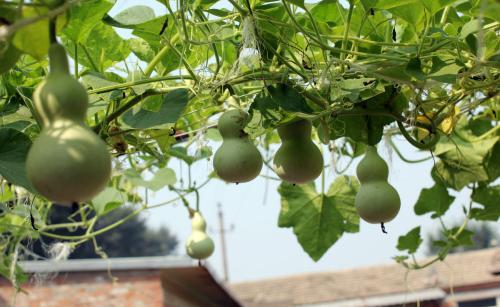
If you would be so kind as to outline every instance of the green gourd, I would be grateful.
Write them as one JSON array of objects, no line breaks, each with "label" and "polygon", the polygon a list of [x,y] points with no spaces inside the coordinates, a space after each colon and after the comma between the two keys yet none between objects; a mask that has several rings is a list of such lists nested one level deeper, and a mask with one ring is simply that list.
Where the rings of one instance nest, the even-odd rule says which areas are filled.
[{"label": "green gourd", "polygon": [[242,110],[234,109],[225,112],[220,118],[218,122],[218,128],[223,140],[221,147],[215,153],[213,165],[218,176],[226,182],[240,183],[250,181],[259,175],[263,165],[261,154],[243,130],[248,121],[248,114]]},{"label": "green gourd", "polygon": [[206,223],[199,211],[194,211],[191,218],[192,232],[186,242],[186,251],[189,256],[195,259],[201,260],[209,257],[213,253],[214,249],[214,243],[212,239],[207,235],[206,230]]},{"label": "green gourd", "polygon": [[324,163],[322,154],[317,146],[312,142],[311,137],[312,126],[309,120],[301,120],[282,126],[278,128],[278,133],[282,141],[282,144],[276,153],[274,160],[275,171],[280,178],[290,183],[299,184],[305,183],[315,179],[322,173]]},{"label": "green gourd", "polygon": [[358,213],[361,218],[369,223],[383,223],[388,222],[395,218],[400,209],[400,198],[396,190],[387,182],[388,176],[388,167],[385,161],[378,155],[376,147],[372,146],[367,146],[365,155],[357,167],[357,176],[361,184],[360,188],[355,199],[355,206]]},{"label": "green gourd", "polygon": [[63,47],[58,44],[52,44],[49,52],[50,72],[46,80],[39,85],[33,95],[35,111],[42,123],[42,131],[29,150],[26,163],[27,177],[39,193],[54,202],[65,204],[88,201],[98,194],[105,186],[111,175],[111,160],[105,143],[91,130],[84,124],[88,102],[88,96],[82,85],[69,74],[67,58]]},{"label": "green gourd", "polygon": [[83,122],[85,118],[88,107],[88,96],[84,87],[74,78],[69,73],[68,63],[65,48],[59,44],[52,44],[49,50],[50,68],[50,72],[44,81],[39,84],[33,93],[34,107],[44,127],[60,118]]}]

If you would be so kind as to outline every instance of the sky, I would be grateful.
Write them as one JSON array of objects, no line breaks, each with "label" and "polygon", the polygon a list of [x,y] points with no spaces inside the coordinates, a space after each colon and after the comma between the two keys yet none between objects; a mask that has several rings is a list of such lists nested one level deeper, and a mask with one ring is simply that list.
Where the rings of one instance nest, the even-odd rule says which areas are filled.
[{"label": "sky", "polygon": [[[306,273],[340,270],[363,266],[393,262],[392,257],[398,254],[396,247],[399,236],[420,225],[424,236],[439,229],[437,221],[430,219],[430,215],[416,216],[412,210],[421,189],[431,187],[433,183],[430,174],[432,160],[417,164],[408,164],[401,161],[394,153],[391,160],[386,147],[383,142],[379,146],[379,152],[389,165],[390,172],[389,181],[399,193],[402,203],[401,210],[396,218],[385,226],[389,234],[383,234],[378,226],[361,221],[359,233],[343,235],[318,262],[314,262],[302,249],[291,228],[278,228],[277,223],[280,207],[280,199],[277,189],[279,182],[260,177],[248,183],[236,185],[225,183],[217,179],[213,180],[200,191],[201,200],[200,208],[207,221],[210,236],[214,239],[216,246],[215,252],[206,262],[218,278],[223,277],[221,246],[218,230],[217,203],[222,205],[226,228],[234,227],[226,235],[229,274],[230,282],[238,282]],[[167,226],[178,238],[180,243],[176,253],[185,254],[184,243],[191,231],[190,223],[185,208],[180,203],[149,210],[144,214],[150,227]],[[448,222],[457,221],[463,218],[461,206],[469,202],[469,192],[465,190],[457,194],[454,203],[443,219]],[[129,6],[141,4],[154,8],[157,16],[163,14],[166,10],[156,1],[123,0],[118,2],[110,13],[111,17]],[[201,183],[213,169],[212,160],[202,160],[193,166],[193,179]],[[397,140],[396,143],[406,157],[419,158],[426,155],[418,152],[405,141]],[[149,204],[159,203],[175,197],[175,194],[165,191],[161,191],[149,197]],[[336,177],[330,169],[326,169],[328,186]],[[348,170],[345,174],[354,175],[359,158]],[[176,161],[170,166],[178,173],[180,164]],[[127,38],[127,31],[118,30],[118,33]],[[221,143],[211,143],[214,152]],[[425,249],[421,248],[418,255],[423,257]],[[194,198],[188,198],[194,205]],[[265,166],[261,174],[266,173]],[[265,197],[266,185],[268,193]]]}]

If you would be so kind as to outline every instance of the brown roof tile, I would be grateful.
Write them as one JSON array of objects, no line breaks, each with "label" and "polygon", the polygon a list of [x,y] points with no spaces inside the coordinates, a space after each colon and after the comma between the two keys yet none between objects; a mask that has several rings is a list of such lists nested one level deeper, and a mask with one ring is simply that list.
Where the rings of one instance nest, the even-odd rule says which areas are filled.
[{"label": "brown roof tile", "polygon": [[500,271],[500,247],[449,255],[444,262],[438,262],[431,266],[422,270],[406,272],[405,268],[397,264],[382,265],[323,273],[314,273],[248,282],[231,284],[230,288],[236,297],[246,306],[262,306],[276,307],[336,301],[353,298],[367,297],[395,293],[405,293],[413,291],[435,288],[449,289],[450,285],[457,289],[466,286],[493,283],[500,283],[500,275],[492,273]]}]

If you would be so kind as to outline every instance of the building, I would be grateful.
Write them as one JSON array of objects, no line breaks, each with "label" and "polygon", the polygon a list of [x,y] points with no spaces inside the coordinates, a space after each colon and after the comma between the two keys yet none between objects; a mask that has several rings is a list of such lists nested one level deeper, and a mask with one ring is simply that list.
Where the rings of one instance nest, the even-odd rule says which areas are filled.
[{"label": "building", "polygon": [[77,307],[82,306],[117,307],[140,306],[154,307],[158,306],[177,307],[205,306],[210,307],[222,306],[235,307],[240,305],[213,276],[207,268],[188,258],[167,256],[165,257],[116,258],[107,260],[103,259],[94,259],[55,261],[33,261],[21,262],[20,266],[30,275],[30,281],[22,286],[24,292],[15,294],[15,290],[7,279],[0,278],[0,306],[41,307]]},{"label": "building", "polygon": [[431,266],[421,270],[407,272],[401,265],[395,264],[383,265],[324,273],[318,273],[308,274],[233,284],[229,287],[244,306],[253,307],[287,307],[291,306],[310,307],[336,307],[377,306],[468,307],[500,306],[500,247],[448,255],[444,262],[438,262]]}]

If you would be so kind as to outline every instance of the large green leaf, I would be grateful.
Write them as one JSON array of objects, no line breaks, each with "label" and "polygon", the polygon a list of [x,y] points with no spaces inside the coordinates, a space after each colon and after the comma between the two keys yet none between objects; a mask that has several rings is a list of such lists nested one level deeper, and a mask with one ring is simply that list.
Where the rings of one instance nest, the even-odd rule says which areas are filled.
[{"label": "large green leaf", "polygon": [[31,142],[28,136],[16,130],[9,128],[0,129],[0,175],[6,179],[9,182],[15,185],[23,187],[32,192],[36,191],[35,190],[29,181],[26,174],[26,167],[25,163],[27,154],[31,145]]},{"label": "large green leaf", "polygon": [[[50,43],[49,34],[49,24],[48,19],[43,18],[36,22],[20,28],[16,31],[12,40],[13,45],[19,50],[32,56],[38,60],[42,60],[48,53]],[[35,18],[47,14],[48,10],[46,7],[23,6],[22,11],[23,19]],[[62,14],[57,20],[57,29],[59,30],[65,22],[65,18]]]},{"label": "large green leaf", "polygon": [[[79,63],[95,71],[103,71],[117,62],[124,61],[130,53],[129,44],[118,35],[112,27],[101,22],[98,22],[91,30],[86,40],[82,42],[79,47],[78,58]],[[69,48],[67,48],[69,54],[74,58],[74,40],[66,40],[65,43]],[[81,50],[85,47],[85,51]]]},{"label": "large green leaf", "polygon": [[70,19],[63,32],[69,38],[74,42],[79,43],[85,43],[89,37],[94,27],[100,24],[102,17],[113,7],[115,0],[91,0],[89,1],[84,1],[72,7],[70,11]]},{"label": "large green leaf", "polygon": [[500,217],[500,184],[495,186],[482,186],[474,190],[472,196],[472,200],[477,203],[481,204],[484,208],[478,208],[476,207],[471,210],[471,214],[473,218],[480,220],[484,220],[497,221]]},{"label": "large green leaf", "polygon": [[107,14],[104,16],[103,21],[109,25],[116,27],[133,29],[136,25],[144,23],[151,20],[155,18],[154,10],[147,6],[143,5],[138,5],[129,7],[112,17]]},{"label": "large green leaf", "polygon": [[354,206],[354,199],[359,187],[356,177],[340,176],[331,185],[327,194],[317,193],[313,183],[302,185],[294,185],[284,182],[279,186],[278,191],[281,196],[281,209],[278,223],[279,227],[293,227],[295,233],[300,244],[313,260],[318,261],[330,247],[341,237],[344,232],[355,232],[359,231],[359,217]]},{"label": "large green leaf", "polygon": [[[459,126],[453,135],[437,144],[435,149],[435,153],[440,159],[433,169],[433,175],[436,180],[442,180],[446,186],[456,190],[460,190],[468,184],[473,182],[488,181],[490,178],[487,167],[488,158],[491,154],[495,145],[498,143],[499,137],[493,135],[488,138],[479,138],[466,135],[465,128]],[[464,121],[460,124],[463,125]]]},{"label": "large green leaf", "polygon": [[436,218],[441,216],[445,214],[456,197],[449,195],[448,191],[445,186],[437,182],[433,187],[429,188],[425,188],[421,190],[418,200],[414,207],[414,210],[417,215],[422,215],[431,212],[433,213],[431,217]]},{"label": "large green leaf", "polygon": [[[167,124],[175,124],[184,110],[188,102],[188,91],[184,89],[177,89],[162,97],[161,101],[161,105],[158,111],[155,112],[141,108],[137,110],[133,109],[129,110],[123,115],[122,119],[124,123],[131,127],[143,129],[161,126]],[[157,99],[156,97],[151,99]]]}]

